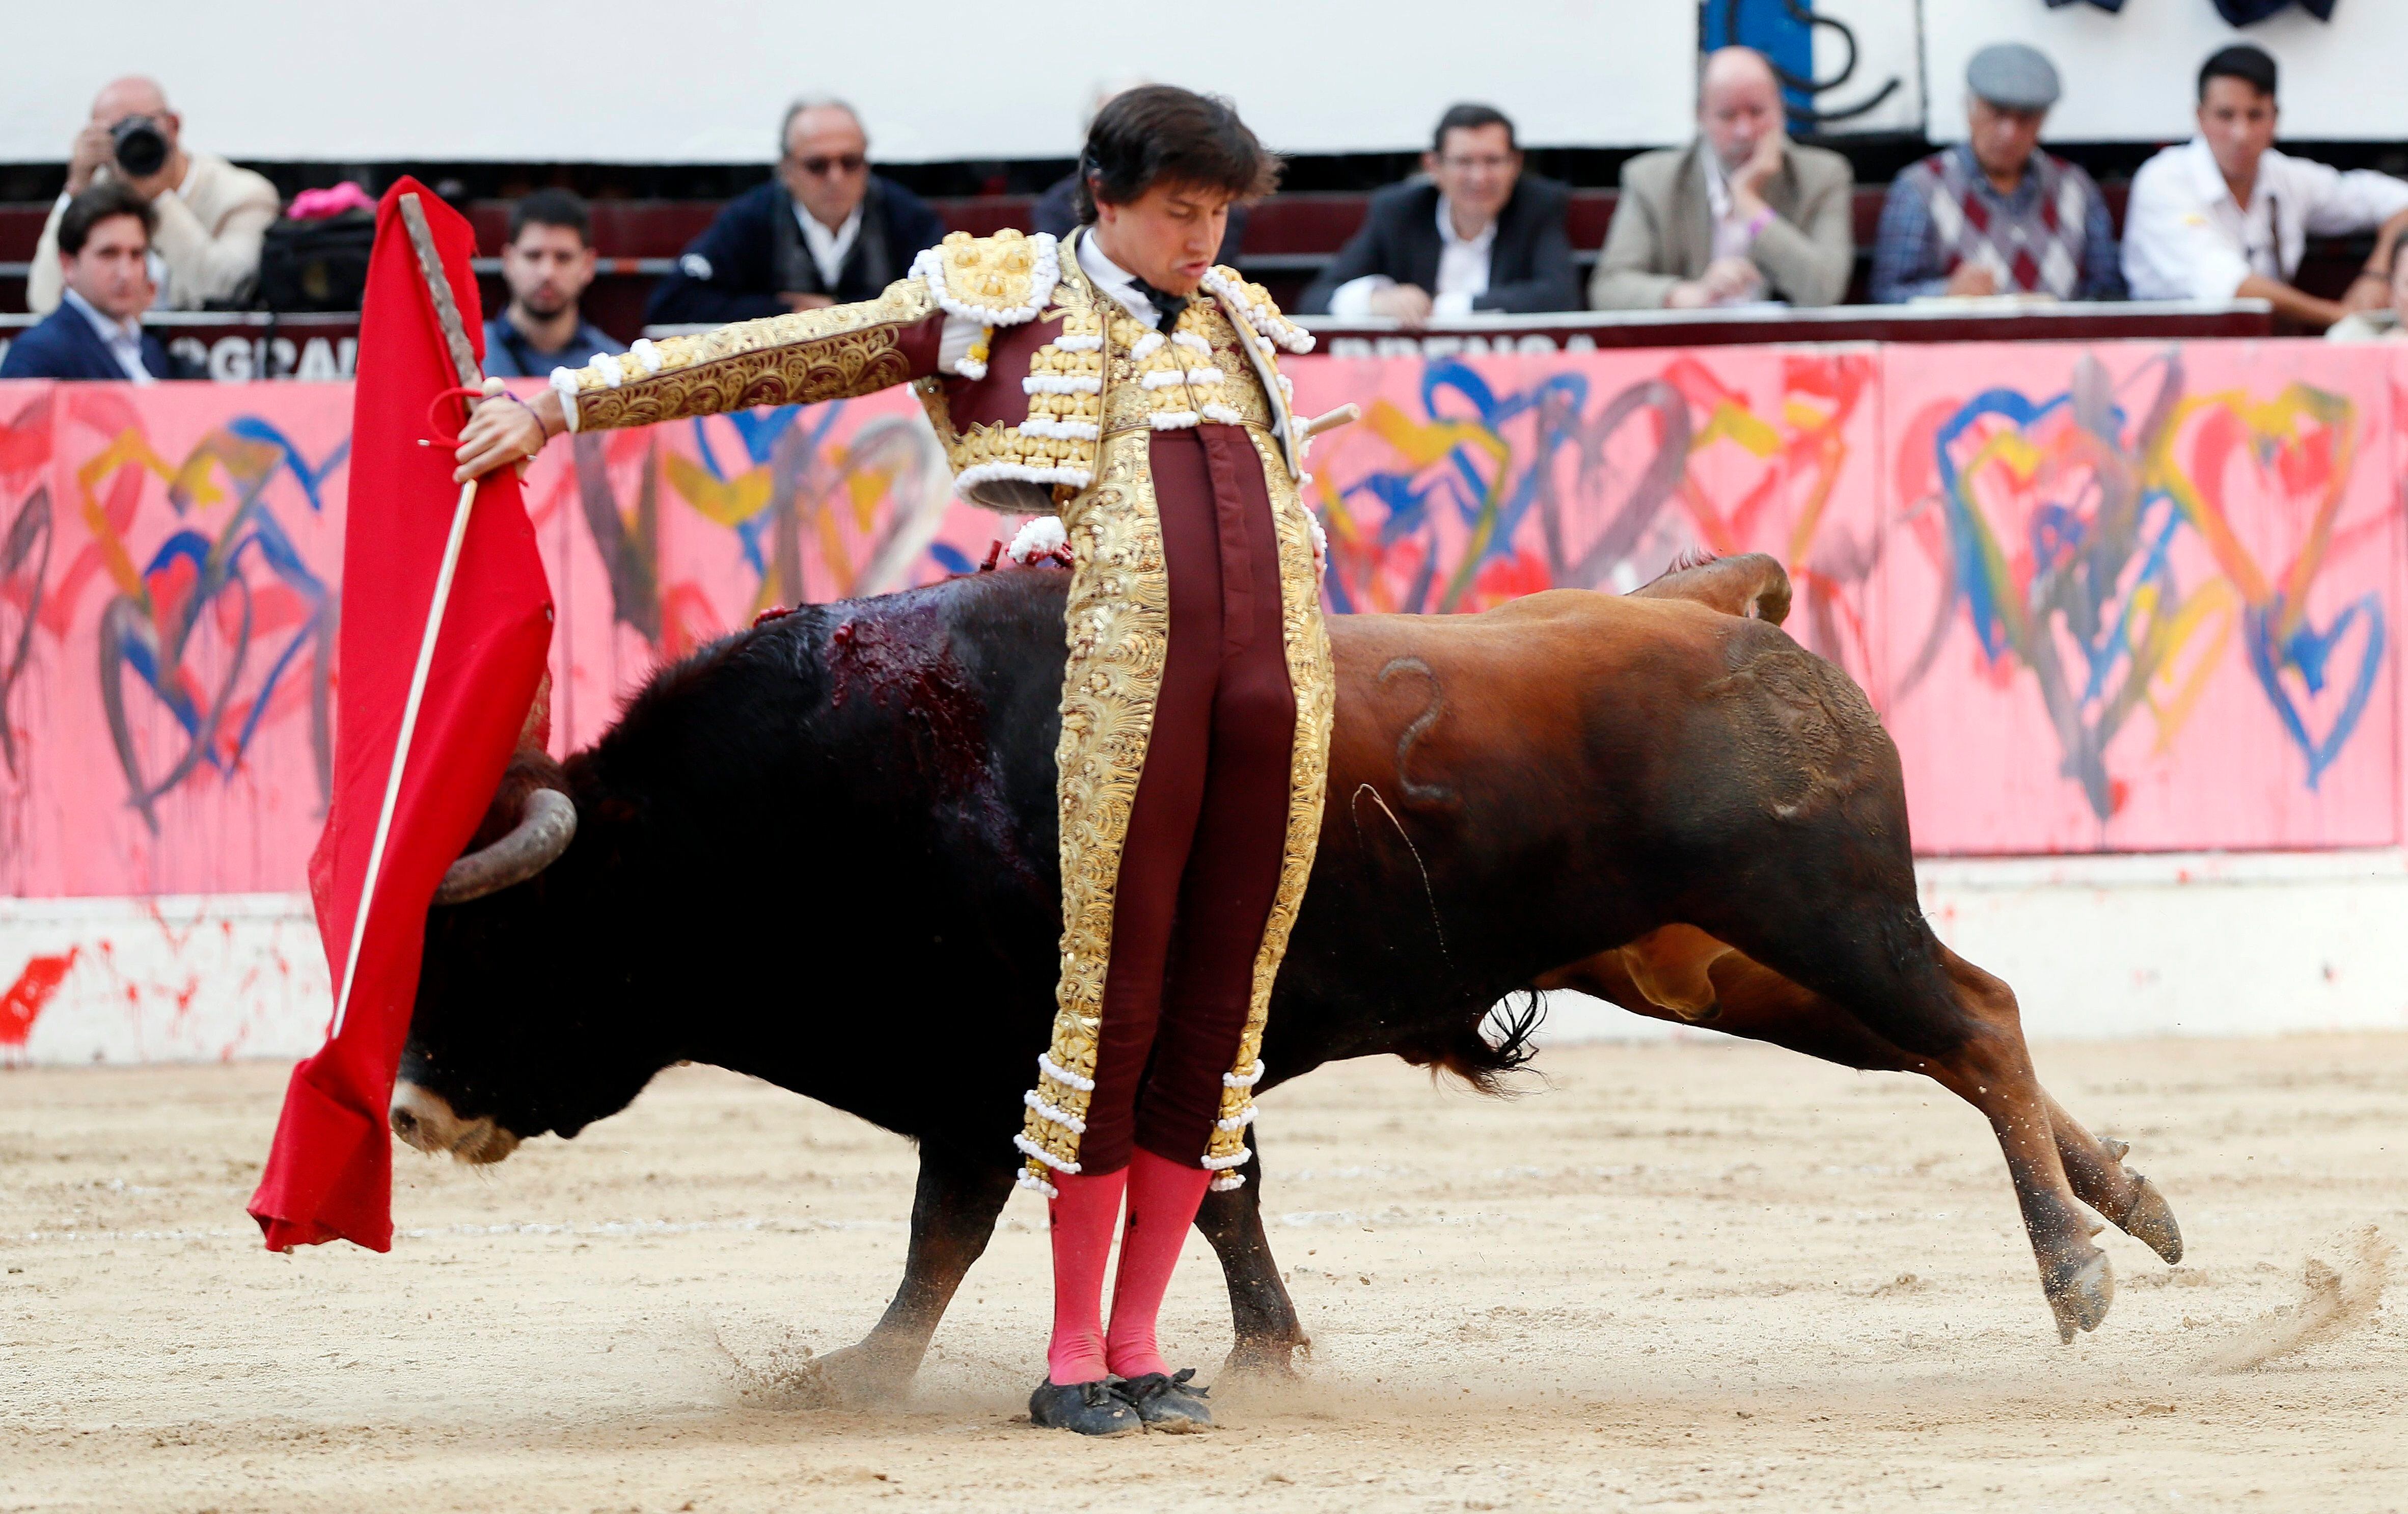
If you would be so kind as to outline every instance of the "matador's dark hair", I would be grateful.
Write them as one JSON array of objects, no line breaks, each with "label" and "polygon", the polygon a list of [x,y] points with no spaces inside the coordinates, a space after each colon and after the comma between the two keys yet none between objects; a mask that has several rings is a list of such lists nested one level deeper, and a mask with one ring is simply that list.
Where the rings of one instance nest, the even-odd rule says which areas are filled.
[{"label": "matador's dark hair", "polygon": [[1137,86],[1112,97],[1095,116],[1079,164],[1076,200],[1082,224],[1096,222],[1097,200],[1121,205],[1132,202],[1158,183],[1170,182],[1223,191],[1237,199],[1250,201],[1270,194],[1278,183],[1282,164],[1243,123],[1230,100],[1168,85]]}]

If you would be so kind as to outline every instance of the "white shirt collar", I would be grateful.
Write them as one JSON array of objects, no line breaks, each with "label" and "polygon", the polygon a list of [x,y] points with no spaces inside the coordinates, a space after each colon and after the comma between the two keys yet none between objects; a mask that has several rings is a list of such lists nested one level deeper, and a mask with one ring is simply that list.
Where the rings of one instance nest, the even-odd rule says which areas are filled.
[{"label": "white shirt collar", "polygon": [[1479,235],[1469,238],[1463,238],[1455,231],[1451,212],[1450,198],[1441,193],[1438,197],[1436,218],[1442,247],[1466,249],[1484,252],[1494,246],[1498,223],[1493,218]]},{"label": "white shirt collar", "polygon": [[832,291],[839,280],[843,262],[857,239],[863,223],[865,205],[857,205],[840,227],[831,233],[797,201],[794,203],[794,213],[807,245],[827,288]]},{"label": "white shirt collar", "polygon": [[1081,268],[1097,286],[1110,295],[1140,322],[1151,327],[1156,324],[1158,312],[1151,300],[1135,287],[1135,276],[1122,268],[1102,252],[1092,234],[1092,227],[1082,227],[1076,234],[1076,255]]},{"label": "white shirt collar", "polygon": [[157,376],[150,373],[144,364],[141,352],[141,328],[138,319],[118,322],[108,316],[73,289],[63,290],[63,299],[90,323],[130,380],[139,383],[155,382]]}]

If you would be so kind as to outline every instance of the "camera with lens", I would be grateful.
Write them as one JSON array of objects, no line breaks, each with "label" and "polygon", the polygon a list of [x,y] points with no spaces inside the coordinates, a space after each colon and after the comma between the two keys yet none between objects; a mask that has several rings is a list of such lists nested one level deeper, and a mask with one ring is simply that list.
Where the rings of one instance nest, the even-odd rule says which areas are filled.
[{"label": "camera with lens", "polygon": [[167,161],[170,150],[168,138],[157,121],[148,115],[133,115],[120,120],[111,126],[110,133],[116,163],[124,176],[134,179],[147,178],[159,172]]}]

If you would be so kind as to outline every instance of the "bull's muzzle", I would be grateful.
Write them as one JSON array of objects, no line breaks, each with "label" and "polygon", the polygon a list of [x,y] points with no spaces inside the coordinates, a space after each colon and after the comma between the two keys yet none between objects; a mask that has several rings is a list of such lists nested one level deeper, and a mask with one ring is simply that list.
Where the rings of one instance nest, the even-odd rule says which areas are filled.
[{"label": "bull's muzzle", "polygon": [[410,1146],[432,1155],[447,1154],[468,1164],[491,1164],[509,1156],[521,1139],[488,1117],[463,1120],[443,1097],[407,1080],[396,1084],[389,1108],[389,1122],[395,1136]]}]

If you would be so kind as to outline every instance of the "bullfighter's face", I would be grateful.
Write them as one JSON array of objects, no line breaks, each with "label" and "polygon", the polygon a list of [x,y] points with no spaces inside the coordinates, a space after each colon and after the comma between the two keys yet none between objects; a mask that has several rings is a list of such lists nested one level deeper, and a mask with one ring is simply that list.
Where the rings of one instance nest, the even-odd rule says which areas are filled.
[{"label": "bullfighter's face", "polygon": [[1125,205],[1098,200],[1096,237],[1098,249],[1116,265],[1167,294],[1191,296],[1213,264],[1226,231],[1230,195],[1225,191],[1191,184],[1158,182]]}]

